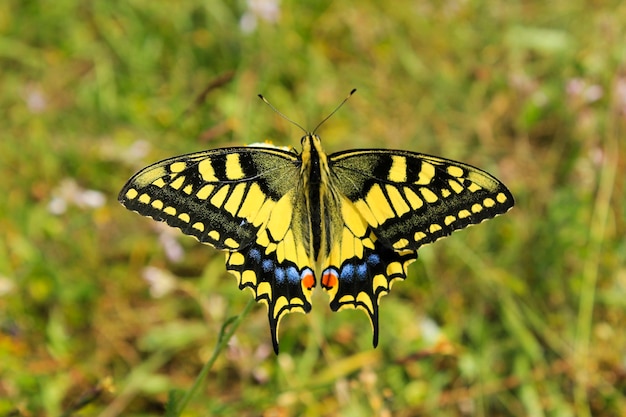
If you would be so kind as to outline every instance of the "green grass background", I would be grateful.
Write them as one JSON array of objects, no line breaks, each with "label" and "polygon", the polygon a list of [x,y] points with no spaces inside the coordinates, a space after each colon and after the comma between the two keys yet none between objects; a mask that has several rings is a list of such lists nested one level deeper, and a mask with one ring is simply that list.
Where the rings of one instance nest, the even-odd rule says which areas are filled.
[{"label": "green grass background", "polygon": [[370,325],[362,312],[330,313],[325,295],[316,295],[312,314],[288,316],[281,324],[281,355],[273,356],[264,305],[255,306],[237,330],[183,415],[290,416],[618,416],[626,411],[626,247],[625,234],[626,4],[620,1],[360,1],[134,1],[4,0],[0,7],[0,416],[163,416],[169,399],[187,391],[214,349],[223,323],[244,310],[252,294],[238,291],[235,279],[224,271],[224,255],[120,206],[115,197],[127,179],[139,168],[165,157],[216,147],[270,140],[275,144],[298,146],[302,132],[272,112],[255,96],[262,92],[279,110],[311,129],[355,87],[359,92],[318,131],[328,152],[358,147],[402,148],[462,160],[491,172],[508,185],[518,202],[510,213],[423,248],[407,279],[382,300],[380,346],[372,350]]}]

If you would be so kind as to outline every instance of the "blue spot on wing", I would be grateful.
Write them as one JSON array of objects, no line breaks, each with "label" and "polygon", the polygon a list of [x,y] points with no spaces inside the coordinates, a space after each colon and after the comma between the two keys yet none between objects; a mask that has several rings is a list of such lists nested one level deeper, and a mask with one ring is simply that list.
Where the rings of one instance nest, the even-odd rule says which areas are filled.
[{"label": "blue spot on wing", "polygon": [[356,261],[344,263],[339,272],[339,279],[343,282],[352,282],[355,280],[361,281],[365,280],[369,277],[370,273],[370,265],[364,261],[360,261]]},{"label": "blue spot on wing", "polygon": [[364,280],[368,275],[368,265],[364,263],[362,263],[357,265],[356,269],[356,273],[359,280]]},{"label": "blue spot on wing", "polygon": [[273,270],[275,266],[273,261],[269,259],[264,259],[262,262],[261,266],[263,271],[265,272],[269,272]]},{"label": "blue spot on wing", "polygon": [[260,262],[261,258],[261,253],[259,249],[253,248],[248,252],[249,257],[253,260],[257,262]]},{"label": "blue spot on wing", "polygon": [[299,272],[295,267],[291,266],[289,266],[286,271],[288,281],[293,284],[299,283],[301,279],[301,276]]},{"label": "blue spot on wing", "polygon": [[367,257],[367,264],[371,266],[375,266],[379,264],[380,262],[380,256],[374,252]]},{"label": "blue spot on wing", "polygon": [[339,279],[342,281],[351,282],[354,278],[354,266],[351,264],[345,264],[341,269],[339,273]]},{"label": "blue spot on wing", "polygon": [[286,273],[284,268],[276,268],[274,272],[275,278],[276,278],[276,282],[279,283],[279,284],[284,282]]}]

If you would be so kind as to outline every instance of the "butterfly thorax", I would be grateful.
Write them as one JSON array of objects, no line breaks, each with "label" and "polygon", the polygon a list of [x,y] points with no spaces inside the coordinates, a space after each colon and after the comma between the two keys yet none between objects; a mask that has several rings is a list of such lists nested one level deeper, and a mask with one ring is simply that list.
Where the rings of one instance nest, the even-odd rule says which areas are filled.
[{"label": "butterfly thorax", "polygon": [[306,224],[305,239],[309,241],[310,254],[314,260],[318,261],[327,255],[332,244],[331,239],[333,235],[332,224],[330,220],[338,207],[332,185],[327,155],[322,148],[319,136],[312,134],[308,134],[302,138],[301,169],[301,190],[306,190],[302,195],[306,209],[302,214],[305,220],[302,224]]}]

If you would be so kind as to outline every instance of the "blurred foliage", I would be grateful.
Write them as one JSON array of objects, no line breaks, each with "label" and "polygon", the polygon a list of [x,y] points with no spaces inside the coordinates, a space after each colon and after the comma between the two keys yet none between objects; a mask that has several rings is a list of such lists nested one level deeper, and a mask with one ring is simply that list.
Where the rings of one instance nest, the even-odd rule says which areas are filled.
[{"label": "blurred foliage", "polygon": [[117,192],[135,170],[164,157],[215,147],[271,140],[276,144],[297,146],[301,131],[269,110],[255,95],[262,92],[276,107],[307,128],[314,126],[355,86],[359,92],[319,130],[329,152],[356,147],[403,148],[458,159],[488,170],[506,183],[517,198],[517,207],[506,215],[422,249],[406,280],[381,302],[381,345],[373,351],[369,326],[362,312],[331,313],[320,294],[311,315],[290,315],[281,325],[281,356],[273,357],[264,306],[255,306],[213,366],[204,386],[184,415],[291,416],[431,415],[454,416],[616,416],[626,410],[626,250],[625,231],[626,5],[617,1],[415,1],[375,2],[270,0],[150,2],[6,0],[0,4],[0,175],[3,180],[0,201],[0,415],[54,416],[82,408],[76,415],[131,416],[164,415],[168,397],[185,393],[212,352],[223,322],[243,311],[250,298],[225,271],[223,255],[163,226],[124,210],[116,201]]}]

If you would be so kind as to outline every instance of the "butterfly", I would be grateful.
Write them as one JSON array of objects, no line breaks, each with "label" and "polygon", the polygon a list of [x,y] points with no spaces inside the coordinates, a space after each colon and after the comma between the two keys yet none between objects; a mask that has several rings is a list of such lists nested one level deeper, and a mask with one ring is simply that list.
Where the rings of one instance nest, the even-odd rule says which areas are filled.
[{"label": "butterfly", "polygon": [[281,319],[290,312],[310,312],[312,290],[319,285],[329,294],[331,310],[361,309],[369,316],[373,330],[373,346],[377,347],[379,336],[379,304],[381,297],[389,292],[394,281],[406,279],[408,265],[417,259],[418,249],[458,230],[504,213],[514,205],[514,198],[506,186],[490,174],[467,164],[434,156],[402,150],[360,149],[327,154],[316,131],[319,126],[301,138],[302,151],[263,146],[229,147],[177,156],[154,163],[135,174],[120,191],[119,201],[128,209],[175,227],[200,241],[226,253],[226,269],[237,278],[240,289],[252,289],[256,300],[267,305],[270,331],[274,352],[279,353],[278,330]]}]

